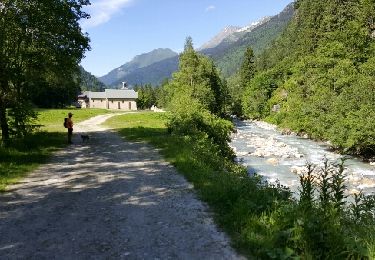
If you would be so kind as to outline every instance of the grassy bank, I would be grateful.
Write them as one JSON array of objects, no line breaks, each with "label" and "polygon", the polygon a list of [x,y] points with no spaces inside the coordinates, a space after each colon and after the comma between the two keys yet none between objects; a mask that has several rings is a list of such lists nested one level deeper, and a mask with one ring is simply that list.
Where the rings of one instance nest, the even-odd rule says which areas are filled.
[{"label": "grassy bank", "polygon": [[346,206],[342,197],[345,187],[342,181],[342,174],[338,168],[337,173],[333,179],[323,172],[320,187],[311,176],[303,176],[301,180],[302,188],[300,201],[293,200],[289,191],[280,185],[273,186],[263,183],[258,177],[248,177],[245,169],[222,158],[210,144],[199,137],[174,135],[169,134],[166,126],[168,114],[147,113],[123,115],[109,120],[105,123],[118,130],[120,134],[130,140],[148,142],[161,150],[162,155],[178,169],[193,185],[201,199],[209,204],[214,213],[216,223],[230,235],[234,246],[243,254],[252,259],[371,259],[375,256],[375,233],[374,208],[375,198],[357,198],[356,203]]},{"label": "grassy bank", "polygon": [[10,147],[6,148],[0,147],[0,191],[5,191],[7,185],[17,182],[21,178],[33,170],[48,159],[52,152],[59,148],[66,146],[66,130],[63,126],[64,117],[67,117],[68,112],[72,112],[74,114],[73,119],[75,124],[97,115],[110,112],[106,110],[92,109],[40,109],[36,111],[39,113],[38,120],[34,123],[42,127],[36,132],[21,140],[12,140]]},{"label": "grassy bank", "polygon": [[[145,141],[160,149],[164,157],[171,163],[193,184],[201,199],[207,202],[215,212],[216,222],[231,235],[234,242],[234,246],[246,255],[251,256],[252,248],[249,243],[249,239],[244,237],[245,233],[243,228],[247,221],[251,211],[254,213],[260,213],[272,209],[273,205],[278,203],[279,200],[284,200],[288,198],[289,193],[285,190],[269,186],[261,186],[258,178],[246,178],[247,174],[243,168],[224,160],[219,156],[211,153],[207,144],[201,142],[197,139],[186,136],[170,135],[167,130],[167,114],[148,113],[144,114],[125,115],[109,119],[106,124],[118,130],[120,134],[129,140],[138,141]],[[254,240],[258,239],[254,236]]]}]

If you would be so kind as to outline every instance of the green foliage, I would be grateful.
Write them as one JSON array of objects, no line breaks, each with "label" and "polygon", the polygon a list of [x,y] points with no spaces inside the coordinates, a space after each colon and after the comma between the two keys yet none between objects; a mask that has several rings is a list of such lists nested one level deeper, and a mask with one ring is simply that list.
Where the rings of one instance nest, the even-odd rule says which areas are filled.
[{"label": "green foliage", "polygon": [[[67,115],[69,111],[74,113],[73,119],[75,124],[96,115],[109,113],[109,110],[99,109],[39,109],[35,111],[23,108],[18,110],[14,110],[10,111],[11,133],[15,135],[11,140],[8,147],[0,147],[0,192],[6,190],[7,185],[14,183],[42,164],[46,162],[53,151],[66,145],[66,130],[62,125],[63,120]],[[15,118],[28,119],[33,118],[38,114],[37,118],[28,124],[25,124],[24,121],[15,120]],[[36,127],[37,130],[32,133],[26,129],[20,132],[24,127]],[[17,127],[18,131],[13,130],[16,123],[21,124]],[[33,114],[30,116],[23,116],[25,112]]]},{"label": "green foliage", "polygon": [[105,90],[104,89],[106,88],[106,85],[100,81],[93,75],[85,70],[81,65],[79,68],[80,70],[80,74],[79,72],[78,78],[80,85],[81,92],[82,91],[96,91],[100,92]]},{"label": "green foliage", "polygon": [[242,98],[245,87],[249,84],[255,73],[255,58],[253,50],[249,46],[245,53],[243,62],[238,73],[230,78],[228,85],[229,92],[230,98],[230,113],[240,117],[243,115],[242,102]]},{"label": "green foliage", "polygon": [[[236,246],[248,254],[252,254],[252,249],[246,248],[248,244],[243,235],[250,217],[272,210],[279,201],[288,200],[290,195],[288,191],[280,187],[272,187],[264,184],[259,177],[248,177],[244,168],[223,157],[215,144],[208,139],[197,135],[174,134],[170,135],[167,127],[171,114],[148,113],[125,115],[109,119],[106,124],[118,129],[120,133],[131,140],[142,140],[147,141],[161,149],[161,153],[190,181],[194,184],[201,198],[210,204],[215,213],[215,217],[218,223],[233,236]],[[227,122],[221,122],[229,126]]]},{"label": "green foliage", "polygon": [[[374,230],[375,215],[373,214],[375,209],[372,196],[366,197],[362,195],[355,195],[354,203],[349,204],[346,197],[347,188],[344,183],[344,158],[338,163],[332,164],[325,159],[323,168],[311,174],[315,166],[310,165],[307,172],[301,176],[301,196],[297,208],[299,209],[296,216],[298,221],[294,223],[295,236],[304,241],[298,245],[292,240],[295,246],[299,246],[298,251],[303,251],[305,255],[320,259],[342,258],[349,259],[369,259],[375,256],[371,252],[371,247],[366,247],[367,243],[373,243],[371,234]],[[304,194],[310,194],[306,197]]]},{"label": "green foliage", "polygon": [[226,85],[221,79],[215,66],[211,60],[195,51],[192,45],[191,38],[187,38],[184,51],[180,56],[179,70],[173,74],[173,78],[165,88],[170,101],[182,95],[190,100],[195,100],[202,105],[202,107],[217,115],[221,115],[225,113],[225,105],[228,97],[228,93]]},{"label": "green foliage", "polygon": [[254,51],[249,47],[248,47],[245,52],[243,62],[240,68],[239,72],[241,83],[241,85],[246,86],[251,80],[254,76],[255,72],[255,60]]},{"label": "green foliage", "polygon": [[[334,146],[342,151],[372,157],[375,153],[375,127],[374,122],[375,92],[374,84],[375,76],[373,72],[375,48],[374,35],[375,28],[374,23],[375,15],[367,10],[374,10],[373,1],[362,0],[334,1],[313,1],[301,0],[296,3],[297,10],[294,18],[280,38],[275,41],[272,46],[261,55],[257,62],[258,73],[246,89],[243,103],[245,115],[251,118],[265,118],[284,127],[290,128],[298,132],[307,132],[312,138],[329,140]],[[262,79],[261,75],[269,75],[269,79]],[[277,110],[273,110],[274,105],[281,108]],[[268,87],[273,84],[276,89]]]},{"label": "green foliage", "polygon": [[3,147],[0,148],[0,192],[6,191],[8,185],[15,183],[30,172],[37,168],[41,164],[46,163],[52,152],[59,148],[63,147],[66,143],[65,139],[66,137],[65,133],[55,133],[37,132],[28,135],[21,140],[20,139],[16,140],[13,139],[11,144],[7,148]]},{"label": "green foliage", "polygon": [[233,127],[233,124],[219,117],[225,115],[226,104],[228,97],[228,93],[225,82],[221,80],[215,66],[212,61],[196,52],[193,47],[192,39],[189,36],[186,41],[184,51],[180,56],[179,70],[173,75],[173,79],[164,87],[167,97],[167,106],[172,112],[169,124],[169,132],[188,136],[196,138],[204,143],[210,142],[221,155],[228,158],[233,158],[234,154],[228,144]]},{"label": "green foliage", "polygon": [[9,141],[9,133],[8,116],[6,112],[8,108],[20,108],[19,103],[26,101],[40,101],[38,94],[42,93],[47,100],[53,97],[45,94],[54,92],[55,87],[61,90],[54,93],[63,103],[69,103],[76,94],[79,87],[75,79],[78,68],[78,64],[82,58],[84,53],[89,47],[89,38],[81,31],[79,20],[88,18],[87,14],[82,11],[83,6],[90,4],[88,0],[54,1],[50,0],[40,1],[2,0],[0,14],[0,120],[2,132],[2,139],[5,144]]},{"label": "green foliage", "polygon": [[143,86],[135,86],[134,89],[137,93],[138,91],[137,108],[140,109],[149,109],[154,105],[156,105],[156,100],[157,90],[153,88],[150,84],[147,84]]},{"label": "green foliage", "polygon": [[270,113],[270,109],[267,101],[270,99],[271,95],[276,87],[275,84],[273,73],[269,71],[265,72],[256,74],[252,80],[248,84],[243,95],[242,100],[244,114],[248,117],[254,119],[258,119],[268,115]]},{"label": "green foliage", "polygon": [[176,134],[189,136],[193,138],[198,142],[206,142],[211,143],[211,147],[215,147],[215,153],[230,159],[234,159],[234,154],[232,150],[228,145],[233,128],[233,124],[225,119],[222,119],[212,114],[208,111],[204,109],[196,102],[193,103],[182,97],[178,99],[179,103],[173,111],[173,113],[168,124],[169,131]]},{"label": "green foliage", "polygon": [[338,164],[332,164],[326,160],[322,170],[314,165],[310,165],[310,173],[301,178],[301,197],[297,200],[293,199],[290,192],[279,184],[271,185],[266,183],[258,176],[248,176],[245,169],[222,157],[213,143],[204,138],[182,134],[169,135],[167,127],[171,114],[149,113],[129,114],[110,119],[107,123],[112,127],[117,128],[122,135],[131,140],[147,141],[159,148],[166,159],[174,165],[194,186],[201,198],[208,203],[214,212],[216,222],[231,235],[234,246],[251,259],[373,259],[375,255],[375,196],[366,197],[361,194],[356,195],[354,202],[347,202],[341,194],[345,187],[342,182],[342,161]]},{"label": "green foliage", "polygon": [[227,46],[225,42],[213,49],[210,49],[208,53],[225,77],[229,77],[232,76],[238,72],[243,61],[245,51],[249,47],[253,49],[256,56],[262,53],[265,49],[269,47],[274,40],[279,37],[279,36],[286,27],[292,18],[294,13],[293,4],[289,4],[281,13],[273,17],[268,21],[240,37],[237,41],[232,43]]},{"label": "green foliage", "polygon": [[9,121],[10,135],[13,137],[20,138],[24,137],[32,132],[39,127],[36,123],[37,114],[31,104],[27,100],[23,100],[23,101],[19,103],[14,105],[8,112]]}]

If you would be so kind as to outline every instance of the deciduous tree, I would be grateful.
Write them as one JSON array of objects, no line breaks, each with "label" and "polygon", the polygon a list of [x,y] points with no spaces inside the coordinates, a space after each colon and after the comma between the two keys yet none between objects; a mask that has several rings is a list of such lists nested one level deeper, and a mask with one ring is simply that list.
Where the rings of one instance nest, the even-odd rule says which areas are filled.
[{"label": "deciduous tree", "polygon": [[[0,0],[0,119],[3,142],[7,142],[9,138],[9,130],[7,109],[19,108],[19,104],[30,100],[33,93],[39,88],[72,84],[72,80],[85,51],[89,49],[89,41],[88,36],[82,33],[79,23],[80,19],[88,18],[87,14],[82,11],[82,7],[89,4],[89,0],[65,0],[61,1],[49,0]],[[65,94],[70,92],[66,90]]]}]

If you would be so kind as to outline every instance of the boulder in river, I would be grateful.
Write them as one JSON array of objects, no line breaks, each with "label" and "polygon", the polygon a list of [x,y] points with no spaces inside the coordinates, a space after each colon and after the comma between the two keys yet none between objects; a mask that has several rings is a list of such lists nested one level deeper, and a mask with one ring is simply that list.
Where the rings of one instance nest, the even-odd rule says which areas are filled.
[{"label": "boulder in river", "polygon": [[292,166],[290,169],[292,173],[299,175],[301,175],[304,171],[305,173],[306,167],[306,166]]},{"label": "boulder in river", "polygon": [[279,163],[278,159],[274,158],[271,158],[267,160],[267,163],[275,166],[279,164]]}]

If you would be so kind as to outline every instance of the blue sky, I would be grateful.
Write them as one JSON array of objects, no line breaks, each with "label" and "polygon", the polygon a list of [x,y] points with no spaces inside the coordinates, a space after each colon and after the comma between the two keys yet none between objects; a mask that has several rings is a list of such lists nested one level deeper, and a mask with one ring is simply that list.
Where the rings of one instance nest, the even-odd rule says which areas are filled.
[{"label": "blue sky", "polygon": [[91,46],[92,50],[86,53],[86,57],[82,62],[83,67],[88,71],[97,76],[101,76],[131,60],[134,56],[151,51],[157,48],[169,48],[177,52],[181,52],[186,37],[191,35],[196,49],[209,40],[225,27],[229,25],[245,26],[263,17],[277,14],[293,0],[91,0],[92,5],[85,9],[93,18],[81,22],[84,31],[88,33],[91,39]]}]

